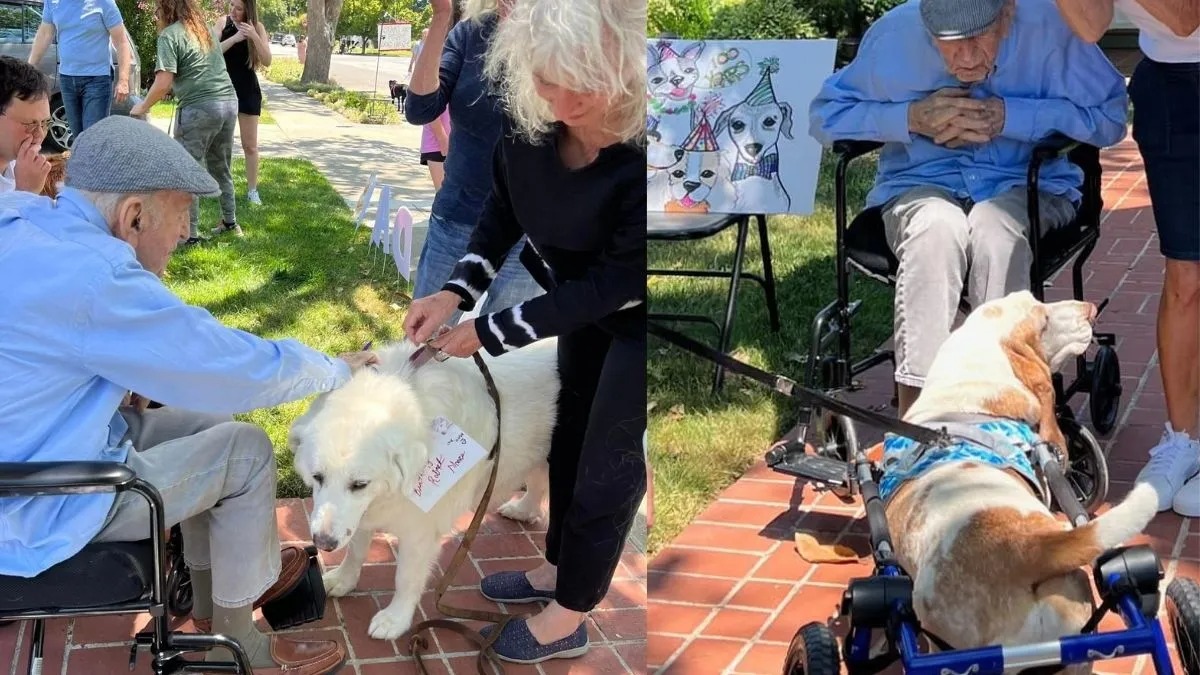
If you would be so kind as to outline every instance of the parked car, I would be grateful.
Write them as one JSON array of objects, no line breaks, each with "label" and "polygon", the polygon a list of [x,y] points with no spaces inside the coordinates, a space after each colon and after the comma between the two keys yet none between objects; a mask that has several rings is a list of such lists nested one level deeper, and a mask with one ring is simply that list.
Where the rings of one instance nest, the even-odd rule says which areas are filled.
[{"label": "parked car", "polygon": [[273,33],[270,38],[270,42],[274,44],[281,44],[284,36],[282,33]]},{"label": "parked car", "polygon": [[[0,0],[0,54],[13,57],[23,61],[28,60],[37,31],[41,23],[43,2],[39,0]],[[57,152],[71,148],[74,135],[67,120],[59,85],[57,39],[48,48],[37,66],[51,81],[51,110],[52,124],[43,147],[47,151]],[[141,84],[141,68],[136,46],[130,37],[130,50],[133,56],[130,80],[130,96],[122,103],[113,102],[112,113],[128,116],[132,107],[144,94]],[[113,64],[117,63],[116,50],[110,46]]]},{"label": "parked car", "polygon": [[287,34],[282,38],[281,45],[287,47],[292,47],[296,46],[296,37],[291,34]]}]

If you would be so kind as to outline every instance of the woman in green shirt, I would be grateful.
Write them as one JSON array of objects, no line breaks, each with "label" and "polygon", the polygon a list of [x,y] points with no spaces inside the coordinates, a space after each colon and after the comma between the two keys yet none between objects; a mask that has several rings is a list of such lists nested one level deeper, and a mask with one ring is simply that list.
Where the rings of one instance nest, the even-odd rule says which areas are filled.
[{"label": "woman in green shirt", "polygon": [[[174,136],[208,171],[220,186],[222,224],[213,230],[214,235],[230,231],[241,237],[243,233],[237,223],[233,182],[230,171],[233,143],[238,111],[236,93],[227,72],[222,52],[195,0],[157,0],[156,18],[159,29],[155,80],[144,101],[133,108],[132,115],[144,114],[172,89],[177,103]],[[201,241],[198,228],[198,208],[195,200],[192,205],[189,236],[184,245]]]}]

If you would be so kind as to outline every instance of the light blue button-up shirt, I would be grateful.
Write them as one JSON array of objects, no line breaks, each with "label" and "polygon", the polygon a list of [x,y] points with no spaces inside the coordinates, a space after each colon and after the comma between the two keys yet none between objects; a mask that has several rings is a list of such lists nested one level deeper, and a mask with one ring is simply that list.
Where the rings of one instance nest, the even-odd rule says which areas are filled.
[{"label": "light blue button-up shirt", "polygon": [[112,64],[110,31],[123,24],[123,19],[115,0],[46,0],[43,6],[42,22],[55,26],[58,42],[59,74],[74,76],[102,76],[111,74]]},{"label": "light blue button-up shirt", "polygon": [[[974,98],[1000,97],[1005,102],[1005,123],[1000,135],[985,144],[949,149],[908,130],[908,106],[939,89],[962,86],[950,72],[919,17],[919,0],[912,0],[886,13],[865,32],[856,60],[830,77],[810,106],[810,134],[825,146],[839,140],[865,140],[883,142],[875,187],[868,195],[867,206],[878,206],[916,186],[935,186],[976,203],[1026,184],[1027,166],[1036,143],[1056,133],[1102,148],[1119,142],[1125,134],[1127,102],[1124,79],[1099,49],[1076,38],[1060,17],[1053,0],[1017,0],[1014,24],[1000,46],[993,75],[970,90]],[[1040,176],[1040,190],[1079,201],[1082,171],[1064,158],[1043,165]]]},{"label": "light blue button-up shirt", "polygon": [[[120,443],[127,427],[116,409],[128,389],[166,405],[212,413],[232,414],[275,405],[337,388],[350,378],[349,365],[291,340],[270,341],[220,324],[208,311],[185,304],[137,262],[133,249],[113,235],[99,212],[78,193],[67,188],[57,201],[20,191],[0,196],[0,461],[125,461],[130,445]],[[0,575],[33,576],[75,554],[102,529],[114,501],[112,493],[45,497],[0,499]]]}]

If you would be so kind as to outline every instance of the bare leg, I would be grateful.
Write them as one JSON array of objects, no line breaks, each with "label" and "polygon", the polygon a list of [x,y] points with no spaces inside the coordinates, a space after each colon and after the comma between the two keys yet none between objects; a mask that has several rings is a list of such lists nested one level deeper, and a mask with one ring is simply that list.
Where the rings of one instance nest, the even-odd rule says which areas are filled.
[{"label": "bare leg", "polygon": [[903,384],[898,384],[898,416],[903,419],[907,412],[915,402],[921,393],[922,388]]},{"label": "bare leg", "polygon": [[1200,331],[1196,330],[1200,323],[1200,262],[1167,259],[1165,281],[1158,312],[1157,335],[1161,376],[1163,381],[1168,417],[1173,429],[1178,432],[1184,432],[1195,439],[1200,431]]},{"label": "bare leg", "polygon": [[428,167],[435,190],[435,191],[440,190],[444,179],[444,166],[442,162],[428,161]]},{"label": "bare leg", "polygon": [[259,165],[258,134],[259,117],[240,113],[238,117],[242,146],[245,158],[245,169],[248,191],[257,190]]}]

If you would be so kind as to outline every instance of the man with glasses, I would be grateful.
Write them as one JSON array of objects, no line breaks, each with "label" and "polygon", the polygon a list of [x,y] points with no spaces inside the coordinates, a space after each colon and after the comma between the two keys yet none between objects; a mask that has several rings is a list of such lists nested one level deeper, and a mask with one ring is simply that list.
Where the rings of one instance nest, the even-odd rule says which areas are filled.
[{"label": "man with glasses", "polygon": [[51,168],[47,159],[41,155],[40,150],[50,125],[49,84],[44,76],[36,67],[8,56],[0,56],[0,167],[4,168],[0,176],[0,194],[17,190],[38,193],[42,191]]}]

